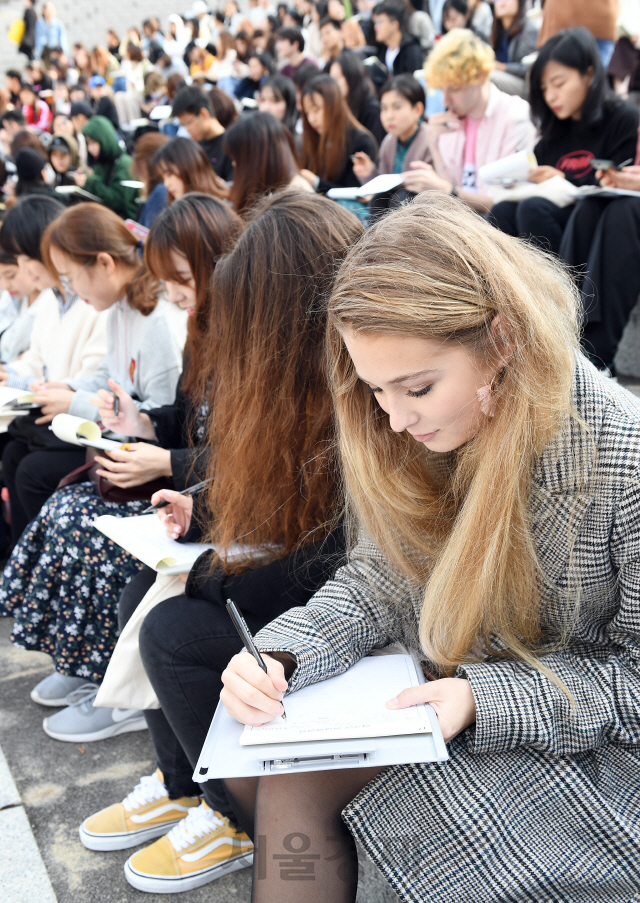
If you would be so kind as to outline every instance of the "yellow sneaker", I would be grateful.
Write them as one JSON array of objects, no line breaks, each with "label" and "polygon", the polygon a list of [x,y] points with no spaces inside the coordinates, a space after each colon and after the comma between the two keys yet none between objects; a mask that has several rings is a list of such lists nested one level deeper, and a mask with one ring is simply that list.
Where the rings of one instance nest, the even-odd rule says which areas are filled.
[{"label": "yellow sneaker", "polygon": [[162,774],[158,768],[154,774],[142,777],[140,782],[124,800],[100,811],[86,819],[79,828],[79,834],[82,844],[90,850],[105,851],[127,849],[167,833],[177,822],[182,820],[193,809],[200,805],[200,798],[183,797],[175,800],[170,800],[163,782]]},{"label": "yellow sneaker", "polygon": [[186,817],[167,834],[148,847],[132,855],[125,864],[124,868],[126,880],[136,889],[153,893],[176,893],[196,888],[234,871],[251,865],[253,858],[253,845],[248,836],[232,827],[228,819],[211,809],[203,802],[197,809],[191,809]]}]

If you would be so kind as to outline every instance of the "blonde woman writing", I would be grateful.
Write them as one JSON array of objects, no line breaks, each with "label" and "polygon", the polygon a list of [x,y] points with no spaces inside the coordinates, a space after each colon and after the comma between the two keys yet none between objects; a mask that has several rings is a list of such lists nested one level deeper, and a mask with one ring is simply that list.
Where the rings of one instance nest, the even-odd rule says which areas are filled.
[{"label": "blonde woman writing", "polygon": [[640,473],[640,406],[624,389],[603,377],[581,356],[577,342],[575,290],[558,265],[529,246],[500,234],[456,200],[434,192],[383,219],[351,250],[341,267],[329,306],[328,343],[343,473],[351,514],[360,536],[347,564],[302,608],[292,609],[259,632],[257,642],[269,666],[265,676],[250,655],[235,655],[223,675],[222,702],[238,721],[260,725],[282,712],[282,694],[340,673],[375,648],[398,640],[419,653],[431,681],[388,701],[392,709],[429,701],[436,710],[451,756],[446,765],[412,765],[228,780],[227,785],[243,824],[258,837],[252,903],[298,901],[301,887],[280,864],[289,849],[308,859],[304,903],[354,901],[357,881],[355,836],[403,901],[465,903],[628,901],[640,890]]}]

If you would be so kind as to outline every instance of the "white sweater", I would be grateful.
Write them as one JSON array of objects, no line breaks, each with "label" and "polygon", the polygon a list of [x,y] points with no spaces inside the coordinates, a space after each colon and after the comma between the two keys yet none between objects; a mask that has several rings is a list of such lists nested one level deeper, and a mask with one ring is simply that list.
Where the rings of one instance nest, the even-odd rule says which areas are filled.
[{"label": "white sweater", "polygon": [[26,389],[34,379],[44,379],[44,367],[47,366],[47,379],[54,381],[69,381],[88,377],[94,372],[105,356],[107,345],[107,314],[96,312],[91,305],[79,299],[61,316],[58,298],[50,288],[40,296],[29,349],[19,358],[6,367],[9,374],[7,386]]}]

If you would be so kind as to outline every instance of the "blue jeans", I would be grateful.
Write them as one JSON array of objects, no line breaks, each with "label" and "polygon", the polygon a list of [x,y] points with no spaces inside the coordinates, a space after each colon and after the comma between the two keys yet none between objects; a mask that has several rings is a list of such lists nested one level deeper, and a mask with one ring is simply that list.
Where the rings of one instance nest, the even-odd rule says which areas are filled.
[{"label": "blue jeans", "polygon": [[596,39],[596,43],[598,48],[603,66],[606,71],[614,51],[615,43],[613,40],[605,39]]}]

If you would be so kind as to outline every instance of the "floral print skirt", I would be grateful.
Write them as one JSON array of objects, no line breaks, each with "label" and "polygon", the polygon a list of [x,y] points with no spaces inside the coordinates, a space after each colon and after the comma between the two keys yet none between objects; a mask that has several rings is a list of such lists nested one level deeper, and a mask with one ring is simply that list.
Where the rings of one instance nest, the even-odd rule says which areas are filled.
[{"label": "floral print skirt", "polygon": [[0,615],[16,617],[11,639],[17,646],[50,654],[57,671],[65,675],[84,678],[98,683],[102,680],[117,639],[117,614],[119,598],[124,587],[144,565],[91,526],[96,517],[107,513],[123,517],[139,514],[149,502],[112,503],[103,501],[90,482],[70,486],[55,492],[25,530],[5,567],[0,583]]}]

